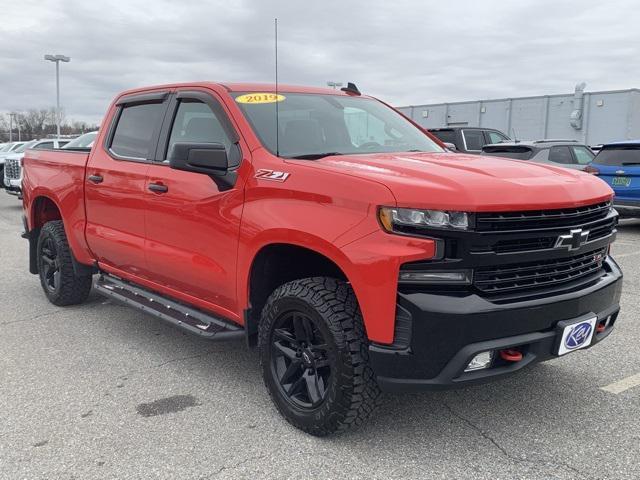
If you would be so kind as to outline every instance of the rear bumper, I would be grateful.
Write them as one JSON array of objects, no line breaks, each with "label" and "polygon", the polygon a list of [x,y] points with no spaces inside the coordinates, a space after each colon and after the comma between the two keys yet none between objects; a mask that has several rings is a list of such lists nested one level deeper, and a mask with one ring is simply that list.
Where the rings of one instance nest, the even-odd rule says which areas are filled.
[{"label": "rear bumper", "polygon": [[[622,284],[622,272],[612,259],[608,258],[605,263],[606,274],[583,289],[540,299],[502,304],[493,303],[475,294],[460,296],[425,293],[399,294],[398,304],[410,317],[411,338],[408,346],[402,349],[374,344],[370,346],[370,360],[380,386],[385,391],[417,391],[449,388],[485,382],[512,374],[530,365],[555,357],[561,331],[557,322],[564,321],[570,323],[595,316],[601,321],[611,317],[605,330],[594,334],[590,347],[606,338],[612,330],[618,313]],[[522,361],[508,362],[500,359],[494,360],[491,368],[469,372],[463,372],[470,360],[479,353],[489,350],[496,351],[516,346],[523,354]]]},{"label": "rear bumper", "polygon": [[628,217],[636,217],[640,218],[640,198],[638,201],[618,200],[614,200],[614,208],[618,211],[621,216]]}]

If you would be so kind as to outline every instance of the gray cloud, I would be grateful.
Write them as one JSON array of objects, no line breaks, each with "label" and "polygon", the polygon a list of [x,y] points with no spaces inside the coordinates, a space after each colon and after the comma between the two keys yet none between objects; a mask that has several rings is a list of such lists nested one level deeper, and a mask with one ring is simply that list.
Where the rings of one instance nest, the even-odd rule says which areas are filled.
[{"label": "gray cloud", "polygon": [[269,82],[273,80],[273,17],[280,18],[280,80],[284,83],[322,85],[328,80],[355,81],[362,90],[397,105],[567,92],[579,81],[587,81],[589,90],[633,87],[640,73],[637,57],[640,38],[640,14],[633,0],[564,2],[550,0],[429,2],[416,0],[382,1],[327,0],[320,2],[260,0],[186,1],[32,1],[22,1],[3,6],[0,27],[0,111],[46,107],[55,103],[54,65],[41,59],[45,53],[62,53],[72,57],[72,63],[62,65],[62,101],[69,118],[98,121],[111,98],[119,91],[141,85],[196,80],[247,81]]}]

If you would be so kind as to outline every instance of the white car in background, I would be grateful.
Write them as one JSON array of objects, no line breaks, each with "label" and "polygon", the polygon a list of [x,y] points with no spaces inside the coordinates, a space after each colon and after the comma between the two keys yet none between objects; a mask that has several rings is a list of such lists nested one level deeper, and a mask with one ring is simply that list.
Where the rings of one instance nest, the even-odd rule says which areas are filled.
[{"label": "white car in background", "polygon": [[19,147],[15,149],[8,155],[4,158],[4,185],[7,193],[21,197],[22,171],[22,160],[24,153],[27,149],[58,149],[70,142],[68,139],[63,140],[51,139],[43,139],[39,140],[33,140],[23,144]]},{"label": "white car in background", "polygon": [[63,149],[78,150],[90,150],[98,134],[98,131],[92,131],[84,134],[72,140],[61,148]]},{"label": "white car in background", "polygon": [[26,143],[27,142],[8,142],[6,143],[0,144],[0,178],[4,177],[3,176],[4,166],[6,156],[7,156]]}]

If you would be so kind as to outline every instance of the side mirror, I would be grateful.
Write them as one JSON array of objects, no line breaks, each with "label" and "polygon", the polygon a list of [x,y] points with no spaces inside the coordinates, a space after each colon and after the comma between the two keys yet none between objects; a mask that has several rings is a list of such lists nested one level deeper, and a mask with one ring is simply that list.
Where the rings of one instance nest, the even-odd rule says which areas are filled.
[{"label": "side mirror", "polygon": [[237,169],[230,165],[226,150],[224,145],[220,143],[202,143],[176,142],[173,145],[168,157],[170,168],[174,169],[197,173],[206,174],[214,181],[221,191],[225,191],[231,189],[235,184],[238,176]]},{"label": "side mirror", "polygon": [[219,176],[224,176],[227,172],[229,168],[229,164],[225,146],[219,143],[202,143],[176,142],[173,145],[168,158],[170,167],[174,169]]},{"label": "side mirror", "polygon": [[456,152],[457,150],[457,146],[456,148],[455,144],[448,142],[443,142],[446,148],[453,152]]}]

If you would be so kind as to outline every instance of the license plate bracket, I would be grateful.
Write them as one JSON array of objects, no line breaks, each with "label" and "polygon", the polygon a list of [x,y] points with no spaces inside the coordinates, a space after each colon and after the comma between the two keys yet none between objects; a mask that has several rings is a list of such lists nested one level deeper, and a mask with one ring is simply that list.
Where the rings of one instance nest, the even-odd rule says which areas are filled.
[{"label": "license plate bracket", "polygon": [[586,347],[590,346],[594,335],[597,318],[596,316],[590,316],[575,320],[569,320],[558,322],[557,326],[558,336],[558,340],[555,351],[556,355],[561,356]]}]

